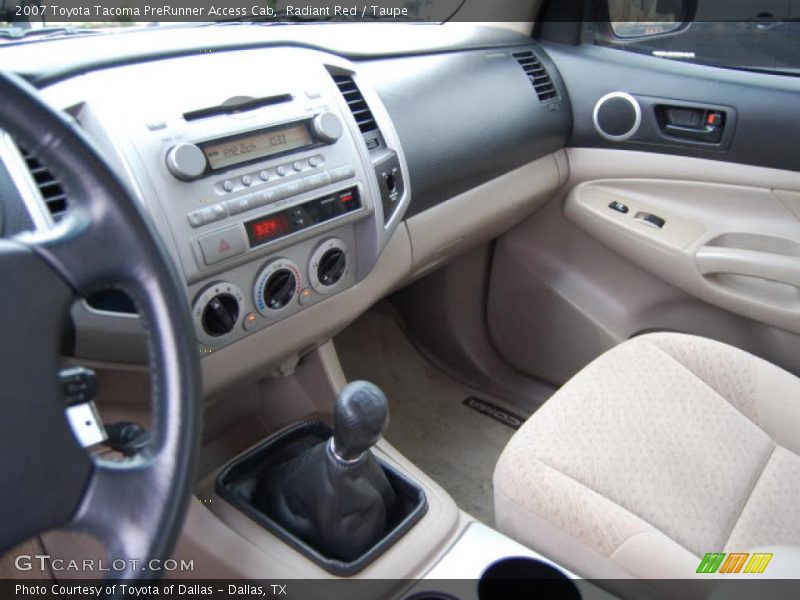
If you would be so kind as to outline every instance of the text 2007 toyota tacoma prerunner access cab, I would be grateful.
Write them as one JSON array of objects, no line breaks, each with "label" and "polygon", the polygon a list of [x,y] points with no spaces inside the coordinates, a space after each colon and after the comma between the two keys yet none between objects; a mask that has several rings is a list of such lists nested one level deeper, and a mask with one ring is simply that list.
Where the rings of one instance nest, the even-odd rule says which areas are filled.
[{"label": "text 2007 toyota tacoma prerunner access cab", "polygon": [[800,4],[797,0],[397,0],[373,5],[322,0],[212,3],[3,0],[0,10],[0,456],[0,598],[166,597],[435,600],[669,598],[797,598],[800,591]]}]

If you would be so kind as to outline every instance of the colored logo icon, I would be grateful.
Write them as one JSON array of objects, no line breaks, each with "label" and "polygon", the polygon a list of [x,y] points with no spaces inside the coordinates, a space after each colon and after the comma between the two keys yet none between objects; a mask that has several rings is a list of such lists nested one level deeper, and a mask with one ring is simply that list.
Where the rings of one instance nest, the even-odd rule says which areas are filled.
[{"label": "colored logo icon", "polygon": [[716,573],[725,574],[760,574],[764,572],[773,557],[773,553],[723,553],[706,553],[696,571],[697,573],[706,574],[712,574]]}]

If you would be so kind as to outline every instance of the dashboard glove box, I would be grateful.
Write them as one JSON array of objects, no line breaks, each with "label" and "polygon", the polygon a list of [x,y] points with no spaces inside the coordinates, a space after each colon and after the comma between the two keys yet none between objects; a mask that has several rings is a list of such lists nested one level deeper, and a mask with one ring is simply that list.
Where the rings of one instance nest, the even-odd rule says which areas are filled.
[{"label": "dashboard glove box", "polygon": [[346,561],[321,551],[284,527],[265,510],[265,506],[258,497],[260,483],[269,479],[269,474],[297,455],[328,440],[333,431],[325,424],[317,420],[310,420],[295,425],[276,433],[223,468],[216,480],[216,490],[217,494],[266,529],[327,571],[338,576],[350,576],[359,572],[381,555],[408,531],[427,512],[427,502],[424,492],[419,486],[397,470],[376,457],[397,498],[397,508],[387,521],[383,535],[371,548],[352,560]]}]

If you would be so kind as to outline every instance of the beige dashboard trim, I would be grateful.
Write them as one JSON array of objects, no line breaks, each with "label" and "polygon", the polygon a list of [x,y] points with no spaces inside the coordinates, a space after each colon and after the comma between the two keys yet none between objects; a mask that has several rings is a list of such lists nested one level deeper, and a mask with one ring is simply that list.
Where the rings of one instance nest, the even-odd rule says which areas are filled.
[{"label": "beige dashboard trim", "polygon": [[494,238],[534,212],[553,196],[562,182],[559,157],[563,151],[541,158],[435,206],[406,220],[413,252],[413,269],[415,277],[431,271],[456,255]]}]

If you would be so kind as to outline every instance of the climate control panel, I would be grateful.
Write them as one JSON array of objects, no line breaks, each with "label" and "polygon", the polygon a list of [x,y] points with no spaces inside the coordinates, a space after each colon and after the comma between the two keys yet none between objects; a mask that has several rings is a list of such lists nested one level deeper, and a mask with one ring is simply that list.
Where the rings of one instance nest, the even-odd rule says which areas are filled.
[{"label": "climate control panel", "polygon": [[354,252],[357,245],[354,224],[348,224],[329,234],[322,234],[317,237],[280,250],[272,256],[225,271],[225,281],[215,280],[211,283],[199,283],[194,286],[193,315],[201,352],[206,354],[321,302],[326,298],[355,284],[357,280],[357,262]]}]

